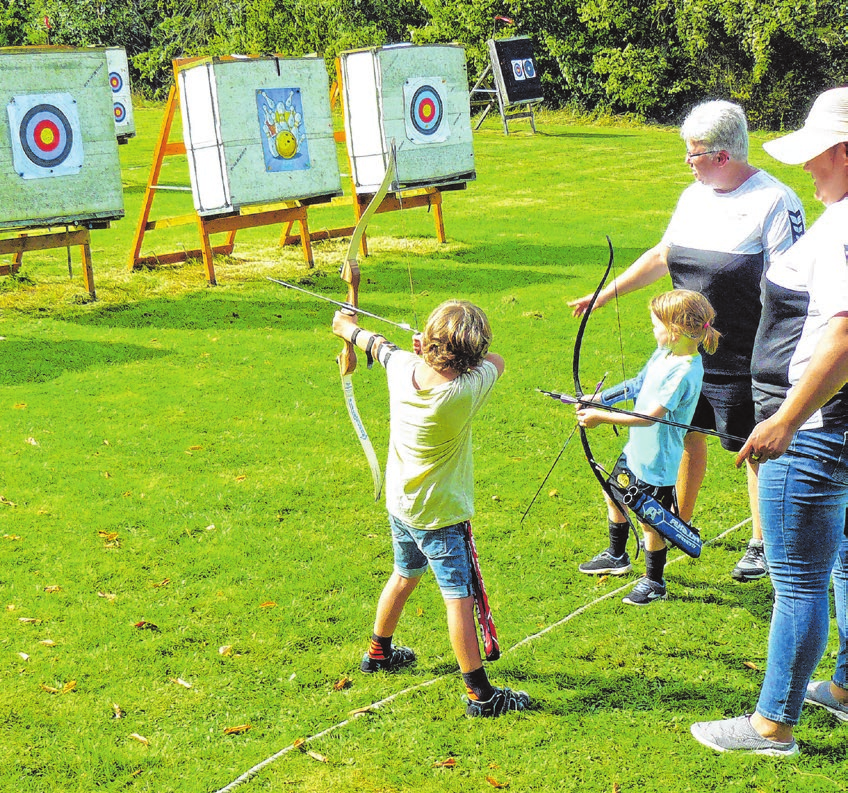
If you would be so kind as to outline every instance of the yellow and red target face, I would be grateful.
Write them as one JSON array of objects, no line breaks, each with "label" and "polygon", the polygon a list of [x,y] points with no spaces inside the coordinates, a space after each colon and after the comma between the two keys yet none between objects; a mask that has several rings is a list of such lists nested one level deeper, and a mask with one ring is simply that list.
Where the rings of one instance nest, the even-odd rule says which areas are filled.
[{"label": "yellow and red target face", "polygon": [[55,105],[39,104],[29,110],[25,115],[20,127],[20,140],[24,153],[37,166],[48,168],[60,165],[66,160],[72,149],[74,141],[74,134],[67,116]]},{"label": "yellow and red target face", "polygon": [[432,135],[437,132],[441,124],[443,116],[443,102],[438,92],[432,85],[422,85],[415,92],[410,103],[409,113],[412,125],[417,132],[422,135]]},{"label": "yellow and red target face", "polygon": [[15,96],[7,107],[10,125],[13,161],[16,172],[25,179],[41,178],[79,173],[83,162],[82,135],[76,101],[67,93]]}]

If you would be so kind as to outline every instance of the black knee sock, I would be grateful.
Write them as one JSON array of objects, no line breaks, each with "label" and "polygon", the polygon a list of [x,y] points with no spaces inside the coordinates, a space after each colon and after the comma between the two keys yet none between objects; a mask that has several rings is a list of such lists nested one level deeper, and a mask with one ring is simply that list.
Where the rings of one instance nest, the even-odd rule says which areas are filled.
[{"label": "black knee sock", "polygon": [[387,659],[391,656],[392,646],[392,636],[386,637],[381,637],[372,633],[371,641],[368,653],[371,658],[379,660]]},{"label": "black knee sock", "polygon": [[494,694],[494,690],[488,678],[485,668],[482,666],[468,673],[461,673],[466,686],[468,698],[487,702]]},{"label": "black knee sock", "polygon": [[617,558],[622,556],[625,552],[629,533],[629,527],[627,522],[617,523],[610,520],[608,523],[609,533],[609,550],[610,554]]},{"label": "black knee sock", "polygon": [[664,568],[666,564],[668,549],[664,547],[661,551],[645,551],[646,565],[646,577],[651,580],[657,583],[663,583]]}]

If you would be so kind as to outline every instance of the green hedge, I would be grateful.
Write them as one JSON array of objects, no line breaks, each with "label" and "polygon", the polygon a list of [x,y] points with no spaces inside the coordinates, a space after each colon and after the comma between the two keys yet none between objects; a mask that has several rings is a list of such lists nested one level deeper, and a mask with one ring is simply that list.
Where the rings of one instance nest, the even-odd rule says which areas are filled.
[{"label": "green hedge", "polygon": [[[123,45],[131,56],[135,89],[145,97],[162,98],[171,81],[171,59],[188,55],[244,53],[324,54],[332,75],[334,57],[342,50],[401,41],[421,43],[457,41],[466,46],[472,80],[486,66],[486,40],[494,35],[528,35],[534,39],[547,105],[596,112],[630,113],[644,120],[677,123],[690,105],[705,97],[725,97],[743,104],[753,127],[777,129],[800,123],[814,95],[825,88],[848,82],[848,0],[393,0],[70,0],[5,0],[0,15],[0,45],[38,44],[48,42],[75,45]],[[512,26],[496,17],[512,18]]]}]

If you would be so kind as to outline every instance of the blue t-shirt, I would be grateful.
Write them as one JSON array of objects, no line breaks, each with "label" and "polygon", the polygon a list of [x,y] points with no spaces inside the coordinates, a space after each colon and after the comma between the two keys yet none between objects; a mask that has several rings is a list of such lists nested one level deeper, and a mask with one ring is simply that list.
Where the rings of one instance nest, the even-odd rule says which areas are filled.
[{"label": "blue t-shirt", "polygon": [[[602,399],[603,404],[611,404],[635,397],[635,412],[646,413],[661,404],[667,411],[663,418],[683,424],[691,422],[699,398],[704,371],[700,354],[678,356],[663,348],[658,348],[637,377],[603,392]],[[675,484],[683,450],[683,440],[687,429],[655,422],[645,427],[630,427],[628,442],[624,449],[628,466],[638,479],[655,486],[667,486]]]}]

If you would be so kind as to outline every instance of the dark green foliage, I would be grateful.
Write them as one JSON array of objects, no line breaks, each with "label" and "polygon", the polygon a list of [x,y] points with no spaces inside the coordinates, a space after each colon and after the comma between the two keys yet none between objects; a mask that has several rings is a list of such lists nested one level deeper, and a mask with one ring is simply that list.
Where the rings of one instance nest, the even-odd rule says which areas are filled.
[{"label": "dark green foliage", "polygon": [[0,47],[21,45],[26,43],[24,30],[28,14],[28,0],[5,0],[0,10]]},{"label": "dark green foliage", "polygon": [[[43,17],[51,18],[50,43],[77,45],[97,44],[125,46],[131,59],[135,89],[145,96],[162,97],[172,81],[171,60],[182,56],[242,53],[323,54],[331,76],[336,55],[345,50],[404,41],[419,43],[458,42],[466,46],[470,78],[474,80],[488,64],[486,41],[493,36],[528,35],[534,39],[547,105],[604,113],[626,113],[666,123],[678,123],[690,106],[704,97],[726,97],[746,107],[752,127],[775,129],[798,125],[817,92],[848,80],[848,0],[769,0],[757,3],[722,0],[422,0],[106,0],[6,0],[0,14],[0,45],[39,44],[48,41]],[[514,25],[495,19],[499,16],[512,18]]]}]

